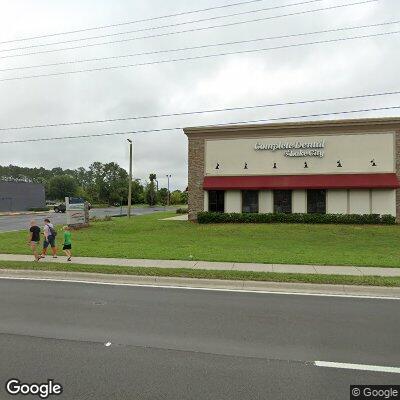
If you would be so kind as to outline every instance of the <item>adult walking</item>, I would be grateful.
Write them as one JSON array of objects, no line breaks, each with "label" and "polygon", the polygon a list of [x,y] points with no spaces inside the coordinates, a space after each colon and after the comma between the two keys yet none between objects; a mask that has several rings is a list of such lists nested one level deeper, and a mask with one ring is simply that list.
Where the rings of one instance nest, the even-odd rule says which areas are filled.
[{"label": "adult walking", "polygon": [[41,231],[39,226],[37,226],[36,222],[32,220],[30,224],[29,234],[28,239],[28,245],[30,246],[34,256],[35,260],[35,261],[39,261],[41,257],[39,255],[37,251],[37,247],[39,246],[40,242],[40,233]]},{"label": "adult walking", "polygon": [[52,252],[53,258],[57,258],[56,236],[56,231],[53,225],[50,221],[50,220],[46,218],[43,223],[45,223],[43,232],[44,236],[43,249],[42,254],[40,258],[44,258],[46,256],[48,247],[50,246]]}]

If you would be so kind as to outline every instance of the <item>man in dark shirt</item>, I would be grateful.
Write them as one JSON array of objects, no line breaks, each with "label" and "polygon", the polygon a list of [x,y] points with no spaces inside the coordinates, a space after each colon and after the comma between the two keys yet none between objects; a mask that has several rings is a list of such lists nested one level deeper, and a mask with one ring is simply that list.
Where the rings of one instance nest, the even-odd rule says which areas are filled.
[{"label": "man in dark shirt", "polygon": [[37,252],[37,247],[40,243],[40,227],[38,226],[37,225],[35,221],[31,221],[29,233],[28,244],[31,248],[36,261],[39,261],[40,258]]}]

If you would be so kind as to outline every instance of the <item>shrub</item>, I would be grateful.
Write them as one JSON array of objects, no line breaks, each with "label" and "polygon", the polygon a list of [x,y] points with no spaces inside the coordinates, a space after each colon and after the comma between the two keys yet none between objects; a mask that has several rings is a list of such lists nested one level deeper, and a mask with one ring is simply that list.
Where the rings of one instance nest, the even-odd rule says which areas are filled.
[{"label": "shrub", "polygon": [[219,223],[294,223],[317,224],[395,224],[395,217],[389,215],[369,214],[360,215],[356,214],[301,214],[297,213],[291,214],[275,213],[277,214],[235,213],[226,213],[200,212],[197,217],[200,224]]},{"label": "shrub", "polygon": [[90,222],[107,222],[112,221],[112,217],[109,215],[107,215],[102,218],[101,218],[94,216],[90,218]]},{"label": "shrub", "polygon": [[188,213],[188,209],[186,208],[178,208],[176,211],[177,214],[186,214]]}]

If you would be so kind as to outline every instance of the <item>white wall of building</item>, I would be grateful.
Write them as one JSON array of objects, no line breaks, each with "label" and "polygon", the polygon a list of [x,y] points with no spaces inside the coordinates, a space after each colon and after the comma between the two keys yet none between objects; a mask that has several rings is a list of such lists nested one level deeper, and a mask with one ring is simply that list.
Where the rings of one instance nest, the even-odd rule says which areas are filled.
[{"label": "white wall of building", "polygon": [[262,213],[273,213],[273,192],[274,191],[270,190],[259,191],[259,212]]},{"label": "white wall of building", "polygon": [[208,191],[204,191],[204,211],[207,212],[208,212],[209,208],[209,200]]},{"label": "white wall of building", "polygon": [[241,213],[242,211],[242,194],[240,190],[233,190],[231,191],[226,191],[225,194],[225,212],[230,213]]},{"label": "white wall of building", "polygon": [[329,214],[347,214],[349,209],[348,200],[348,190],[327,190],[327,194],[326,203],[327,208],[326,212]]},{"label": "white wall of building", "polygon": [[[370,214],[370,213],[383,215],[387,214],[396,216],[396,190],[392,189],[356,190],[332,190],[327,190],[326,209],[326,214]],[[239,190],[225,191],[225,212],[230,213],[242,213],[242,192]],[[292,195],[292,213],[307,213],[307,194],[306,190],[293,190]],[[259,192],[259,213],[273,213],[273,190],[264,190]],[[208,211],[208,191],[204,191],[204,211]]]},{"label": "white wall of building", "polygon": [[349,190],[349,210],[350,214],[371,214],[371,190]]},{"label": "white wall of building", "polygon": [[382,189],[380,190],[376,189],[372,190],[372,194],[371,199],[372,203],[371,207],[374,214],[379,214],[383,215],[388,214],[396,216],[396,191],[389,189]]},{"label": "white wall of building", "polygon": [[306,213],[307,211],[307,199],[306,190],[293,190],[292,195],[292,212],[295,213]]}]

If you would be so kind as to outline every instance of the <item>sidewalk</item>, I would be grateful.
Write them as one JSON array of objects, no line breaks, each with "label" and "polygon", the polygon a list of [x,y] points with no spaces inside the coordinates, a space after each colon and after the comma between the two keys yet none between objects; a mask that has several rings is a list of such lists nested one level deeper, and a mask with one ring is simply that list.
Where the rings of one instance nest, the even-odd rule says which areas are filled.
[{"label": "sidewalk", "polygon": [[[79,257],[73,257],[73,264],[94,265],[106,265],[117,266],[140,267],[171,268],[203,269],[208,270],[222,270],[243,271],[266,272],[291,273],[334,275],[370,276],[393,277],[400,277],[400,268],[386,268],[366,267],[344,266],[326,266],[304,265],[267,264],[247,263],[236,263],[218,262],[196,261],[168,260],[127,259],[111,258]],[[0,254],[0,263],[3,261],[33,261],[33,256],[27,255]],[[63,263],[67,263],[66,257],[58,257],[57,259],[47,256],[45,262]]]}]

